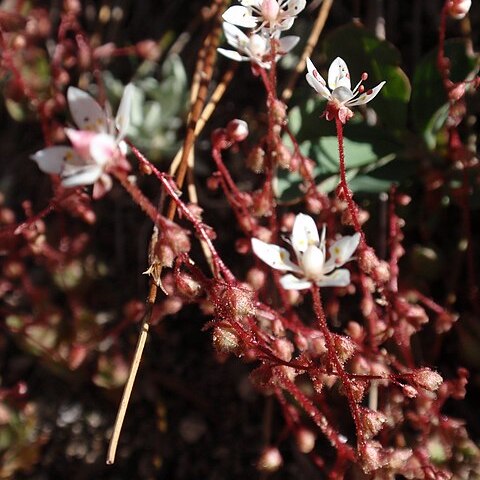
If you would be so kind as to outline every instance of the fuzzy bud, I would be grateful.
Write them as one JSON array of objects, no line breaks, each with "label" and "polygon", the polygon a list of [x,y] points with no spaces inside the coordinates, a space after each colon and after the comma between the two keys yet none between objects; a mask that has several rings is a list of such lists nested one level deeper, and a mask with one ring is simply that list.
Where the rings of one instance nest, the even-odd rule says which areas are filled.
[{"label": "fuzzy bud", "polygon": [[192,300],[199,297],[202,293],[203,289],[200,283],[192,277],[189,273],[185,272],[180,272],[175,275],[175,285],[179,294],[182,296]]},{"label": "fuzzy bud", "polygon": [[283,462],[282,456],[277,448],[271,446],[265,448],[261,454],[258,460],[257,465],[258,470],[264,472],[272,473],[278,470],[281,466]]},{"label": "fuzzy bud", "polygon": [[246,279],[250,286],[256,291],[260,290],[265,284],[266,278],[266,274],[265,270],[260,269],[256,267],[250,269],[247,273]]},{"label": "fuzzy bud", "polygon": [[378,411],[363,407],[359,407],[360,409],[360,419],[366,438],[370,439],[376,435],[380,431],[387,420],[387,417],[382,413]]},{"label": "fuzzy bud", "polygon": [[256,173],[262,173],[264,169],[265,161],[265,152],[263,148],[256,146],[250,152],[247,158],[247,167]]},{"label": "fuzzy bud", "polygon": [[356,347],[353,341],[349,338],[345,336],[333,334],[336,352],[338,357],[339,361],[343,364],[354,355]]},{"label": "fuzzy bud", "polygon": [[222,286],[213,293],[216,313],[221,320],[241,320],[246,317],[255,313],[254,297],[254,293],[249,287],[231,286]]},{"label": "fuzzy bud", "polygon": [[276,355],[281,359],[288,362],[292,359],[292,355],[294,350],[293,344],[288,340],[284,338],[276,339],[273,343],[273,350]]},{"label": "fuzzy bud", "polygon": [[429,391],[433,392],[437,390],[443,382],[442,376],[436,372],[433,371],[428,368],[423,368],[413,372],[412,377],[413,381],[419,386],[424,388]]},{"label": "fuzzy bud", "polygon": [[232,328],[221,325],[214,328],[212,337],[213,339],[213,344],[217,352],[224,354],[237,354],[240,348],[239,340],[236,334]]},{"label": "fuzzy bud", "polygon": [[380,262],[377,256],[374,251],[370,246],[366,248],[362,249],[358,253],[358,263],[360,267],[366,274],[370,274],[372,271],[378,267]]}]

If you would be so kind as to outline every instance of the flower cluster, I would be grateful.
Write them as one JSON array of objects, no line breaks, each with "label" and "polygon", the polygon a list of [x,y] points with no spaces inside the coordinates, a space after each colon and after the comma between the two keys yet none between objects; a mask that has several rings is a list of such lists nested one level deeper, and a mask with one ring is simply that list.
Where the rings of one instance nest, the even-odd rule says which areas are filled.
[{"label": "flower cluster", "polygon": [[252,248],[255,254],[264,262],[272,268],[287,272],[293,272],[296,276],[290,273],[281,277],[280,281],[283,288],[289,290],[300,290],[309,288],[314,284],[323,287],[343,287],[350,284],[350,271],[341,267],[351,260],[353,254],[357,248],[360,240],[360,234],[356,233],[352,236],[344,236],[333,243],[329,248],[329,257],[326,261],[325,230],[324,227],[320,237],[313,218],[304,214],[297,214],[290,238],[290,242],[296,256],[298,264],[291,261],[289,251],[279,246],[266,243],[256,238],[252,238]]},{"label": "flower cluster", "polygon": [[116,117],[113,119],[111,112],[102,108],[89,94],[75,87],[70,87],[67,92],[68,105],[73,119],[78,129],[65,128],[66,135],[71,142],[71,146],[55,146],[46,148],[35,153],[32,158],[43,172],[60,175],[62,186],[71,187],[94,184],[93,196],[97,199],[111,188],[112,182],[107,172],[115,167],[129,172],[130,166],[125,157],[126,145],[123,140],[129,127],[131,104],[134,87],[130,84],[125,88]]},{"label": "flower cluster", "polygon": [[[288,36],[280,38],[281,32],[290,29],[297,15],[304,9],[306,4],[306,0],[240,0],[241,5],[232,6],[222,15],[225,22],[223,26],[226,40],[235,50],[217,49],[220,53],[236,61],[251,61],[263,68],[269,69],[272,60],[276,61],[295,47],[299,40],[298,36]],[[245,34],[239,27],[253,29],[249,35]]]},{"label": "flower cluster", "polygon": [[307,70],[306,79],[310,86],[316,90],[323,98],[327,100],[326,119],[330,120],[337,117],[344,123],[352,117],[353,113],[349,107],[365,104],[372,100],[387,82],[383,81],[374,88],[366,91],[362,84],[368,78],[368,74],[363,73],[360,80],[353,90],[351,88],[351,83],[349,71],[345,61],[338,56],[332,63],[329,68],[328,75],[328,88],[326,83],[313,64],[310,59],[307,59]]}]

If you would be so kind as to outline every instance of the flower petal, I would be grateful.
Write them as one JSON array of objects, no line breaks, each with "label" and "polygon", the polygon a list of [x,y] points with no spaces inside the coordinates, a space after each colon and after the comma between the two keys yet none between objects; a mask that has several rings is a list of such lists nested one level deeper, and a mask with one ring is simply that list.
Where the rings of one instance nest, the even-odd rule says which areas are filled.
[{"label": "flower petal", "polygon": [[222,48],[218,48],[217,51],[224,56],[231,59],[232,60],[240,62],[244,61],[248,61],[251,59],[248,57],[240,55],[237,51],[224,49]]},{"label": "flower petal", "polygon": [[63,146],[54,146],[36,152],[36,153],[30,157],[38,164],[38,166],[43,172],[51,174],[60,174],[63,168],[65,163],[74,158],[79,159],[76,153],[71,147]]},{"label": "flower petal", "polygon": [[345,87],[351,90],[351,84],[349,71],[347,66],[345,62],[342,58],[338,57],[332,62],[329,68],[328,75],[328,86],[332,91],[338,87]]},{"label": "flower petal", "polygon": [[321,287],[344,287],[350,285],[350,274],[349,270],[345,269],[338,269],[329,275],[325,275],[320,281],[316,282],[317,285]]},{"label": "flower petal", "polygon": [[385,85],[386,81],[382,81],[381,83],[374,88],[370,90],[368,90],[364,93],[350,101],[346,102],[347,107],[348,106],[355,106],[368,103],[370,101],[377,95],[384,85]]},{"label": "flower petal", "polygon": [[[68,138],[72,144],[76,153],[82,158],[87,159],[90,157],[90,146],[93,138],[99,134],[92,131],[86,130],[80,130],[69,128],[65,128],[64,130]],[[85,163],[83,160],[81,163]]]},{"label": "flower petal", "polygon": [[118,131],[117,142],[124,138],[126,134],[130,124],[130,118],[132,103],[132,99],[135,93],[136,87],[130,83],[125,88],[120,103],[115,120],[115,125]]},{"label": "flower petal", "polygon": [[296,254],[305,252],[309,245],[319,246],[319,236],[317,227],[313,218],[307,215],[301,213],[296,216],[291,236],[291,242]]},{"label": "flower petal", "polygon": [[286,36],[280,39],[279,42],[278,52],[280,55],[284,55],[290,51],[296,46],[300,39],[300,37],[291,35],[290,36]]},{"label": "flower petal", "polygon": [[324,79],[319,73],[309,58],[307,58],[306,63],[308,72],[306,75],[306,79],[310,86],[318,93],[327,100],[331,99],[331,95],[330,91],[326,88],[326,84]]},{"label": "flower petal", "polygon": [[225,37],[229,45],[238,50],[239,49],[244,50],[245,46],[249,44],[249,39],[247,35],[237,27],[235,25],[225,22],[223,24],[223,29]]},{"label": "flower petal", "polygon": [[228,8],[222,16],[224,21],[235,25],[247,28],[254,28],[257,23],[257,19],[251,15],[250,10],[243,6],[237,5]]},{"label": "flower petal", "polygon": [[95,165],[87,165],[79,167],[78,166],[65,168],[62,174],[62,185],[66,187],[74,187],[82,185],[87,185],[94,184],[98,180],[101,175],[103,170],[101,166]]},{"label": "flower petal", "polygon": [[75,87],[69,87],[67,94],[68,103],[72,117],[77,127],[81,130],[88,130],[98,132],[106,132],[108,128],[106,114],[98,103],[86,92]]},{"label": "flower petal", "polygon": [[353,254],[357,248],[359,244],[361,237],[359,233],[356,233],[352,236],[346,236],[342,237],[331,245],[329,249],[330,258],[325,265],[326,270],[330,268],[329,272],[334,268],[343,266],[346,263],[351,260]]},{"label": "flower petal", "polygon": [[288,5],[284,15],[289,16],[289,17],[296,16],[305,8],[306,4],[306,0],[289,0]]},{"label": "flower petal", "polygon": [[276,245],[266,243],[256,238],[252,238],[252,248],[254,253],[264,262],[272,268],[284,271],[291,271],[301,273],[301,269],[291,261],[289,252],[285,249]]},{"label": "flower petal", "polygon": [[312,284],[313,283],[305,279],[300,279],[291,274],[287,274],[280,278],[280,282],[282,286],[285,290],[303,290],[311,287]]}]

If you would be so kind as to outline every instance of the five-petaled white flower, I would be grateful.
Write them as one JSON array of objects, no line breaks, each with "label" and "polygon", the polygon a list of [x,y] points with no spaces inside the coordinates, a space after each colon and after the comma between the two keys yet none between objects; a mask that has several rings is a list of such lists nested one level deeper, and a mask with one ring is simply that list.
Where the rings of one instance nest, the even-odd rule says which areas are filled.
[{"label": "five-petaled white flower", "polygon": [[332,63],[329,68],[328,75],[328,89],[325,81],[319,73],[309,58],[307,58],[307,70],[306,79],[310,86],[314,88],[320,95],[328,101],[326,112],[327,121],[337,117],[344,123],[354,115],[349,107],[365,104],[372,100],[379,92],[386,82],[384,80],[374,88],[369,90],[365,90],[362,84],[368,77],[367,73],[363,73],[360,80],[353,90],[351,88],[351,83],[349,71],[345,61],[338,56]]},{"label": "five-petaled white flower", "polygon": [[266,264],[275,269],[287,272],[292,272],[298,276],[287,274],[281,277],[280,281],[283,288],[289,290],[300,290],[308,288],[315,284],[321,287],[344,287],[350,283],[350,273],[348,269],[339,268],[352,259],[353,254],[357,248],[360,240],[360,234],[356,233],[352,236],[345,236],[334,242],[329,248],[329,257],[326,261],[325,234],[325,228],[322,229],[321,239],[313,218],[304,214],[297,214],[290,239],[298,264],[293,263],[287,250],[279,246],[266,243],[256,238],[252,238],[252,248],[255,254]]},{"label": "five-petaled white flower", "polygon": [[[224,23],[223,28],[227,41],[236,51],[218,48],[218,52],[231,59],[237,61],[251,61],[266,69],[270,69],[271,59],[271,40],[259,34],[253,34],[249,37],[237,27],[229,23]],[[276,60],[293,49],[300,39],[296,36],[286,36],[277,40]]]},{"label": "five-petaled white flower", "polygon": [[125,157],[126,145],[123,141],[129,126],[131,104],[134,85],[128,84],[124,91],[115,120],[109,111],[104,109],[87,93],[75,87],[70,87],[67,92],[68,105],[73,119],[78,129],[66,128],[65,133],[73,146],[55,146],[46,148],[35,153],[32,158],[43,172],[60,175],[62,185],[66,187],[73,187],[94,184],[93,197],[98,198],[111,188],[112,182],[108,172],[113,166],[127,171],[131,168]]},{"label": "five-petaled white flower", "polygon": [[227,22],[241,27],[250,28],[254,28],[256,32],[262,30],[272,34],[277,31],[282,31],[290,29],[296,17],[306,6],[306,0],[240,0],[241,5],[233,6],[227,9],[223,15],[223,19]]}]

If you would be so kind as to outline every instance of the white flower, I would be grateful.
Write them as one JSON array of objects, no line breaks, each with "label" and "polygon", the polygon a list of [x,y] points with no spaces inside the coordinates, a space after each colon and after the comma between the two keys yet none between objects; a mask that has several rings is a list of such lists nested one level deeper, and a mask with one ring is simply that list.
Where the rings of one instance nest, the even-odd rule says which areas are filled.
[{"label": "white flower", "polygon": [[[218,48],[218,52],[227,57],[236,61],[251,61],[266,69],[270,68],[271,52],[271,40],[259,34],[255,34],[248,36],[237,27],[228,23],[224,23],[223,28],[227,41],[236,51]],[[300,39],[296,36],[287,36],[277,40],[276,60],[293,49]]]},{"label": "white flower", "polygon": [[274,269],[294,273],[299,276],[288,274],[281,277],[280,281],[283,287],[288,290],[299,290],[309,288],[314,283],[320,287],[335,286],[340,287],[347,286],[350,282],[350,273],[348,269],[339,268],[352,259],[353,254],[357,248],[360,240],[360,234],[356,233],[352,236],[342,237],[331,245],[329,249],[329,257],[326,262],[325,233],[325,228],[323,229],[321,239],[313,218],[304,214],[297,214],[290,239],[298,264],[291,261],[289,251],[279,246],[266,243],[256,238],[252,238],[252,247],[254,252],[261,260]]},{"label": "white flower", "polygon": [[257,31],[262,30],[267,30],[270,35],[277,31],[281,31],[288,30],[292,25],[296,16],[306,7],[306,0],[240,0],[241,5],[233,6],[227,9],[223,15],[223,19],[227,22],[242,27],[249,28],[253,28]]},{"label": "white flower", "polygon": [[95,184],[93,195],[96,199],[111,188],[111,179],[107,172],[113,165],[129,171],[129,164],[125,158],[126,146],[123,140],[129,126],[131,103],[134,87],[129,83],[124,91],[115,120],[109,111],[105,111],[89,94],[75,87],[69,87],[67,94],[68,104],[73,119],[78,129],[65,128],[65,132],[73,146],[55,146],[46,148],[35,153],[32,158],[43,172],[60,175],[62,185],[66,187]]},{"label": "white flower", "polygon": [[328,75],[328,89],[325,81],[319,73],[309,58],[307,58],[307,70],[306,79],[310,86],[314,88],[320,95],[328,101],[326,116],[328,121],[336,115],[345,123],[353,114],[349,107],[365,104],[372,100],[379,92],[386,82],[384,80],[374,88],[366,91],[361,83],[369,77],[365,72],[353,90],[351,88],[351,83],[349,71],[345,61],[338,56],[332,63],[329,68]]}]

